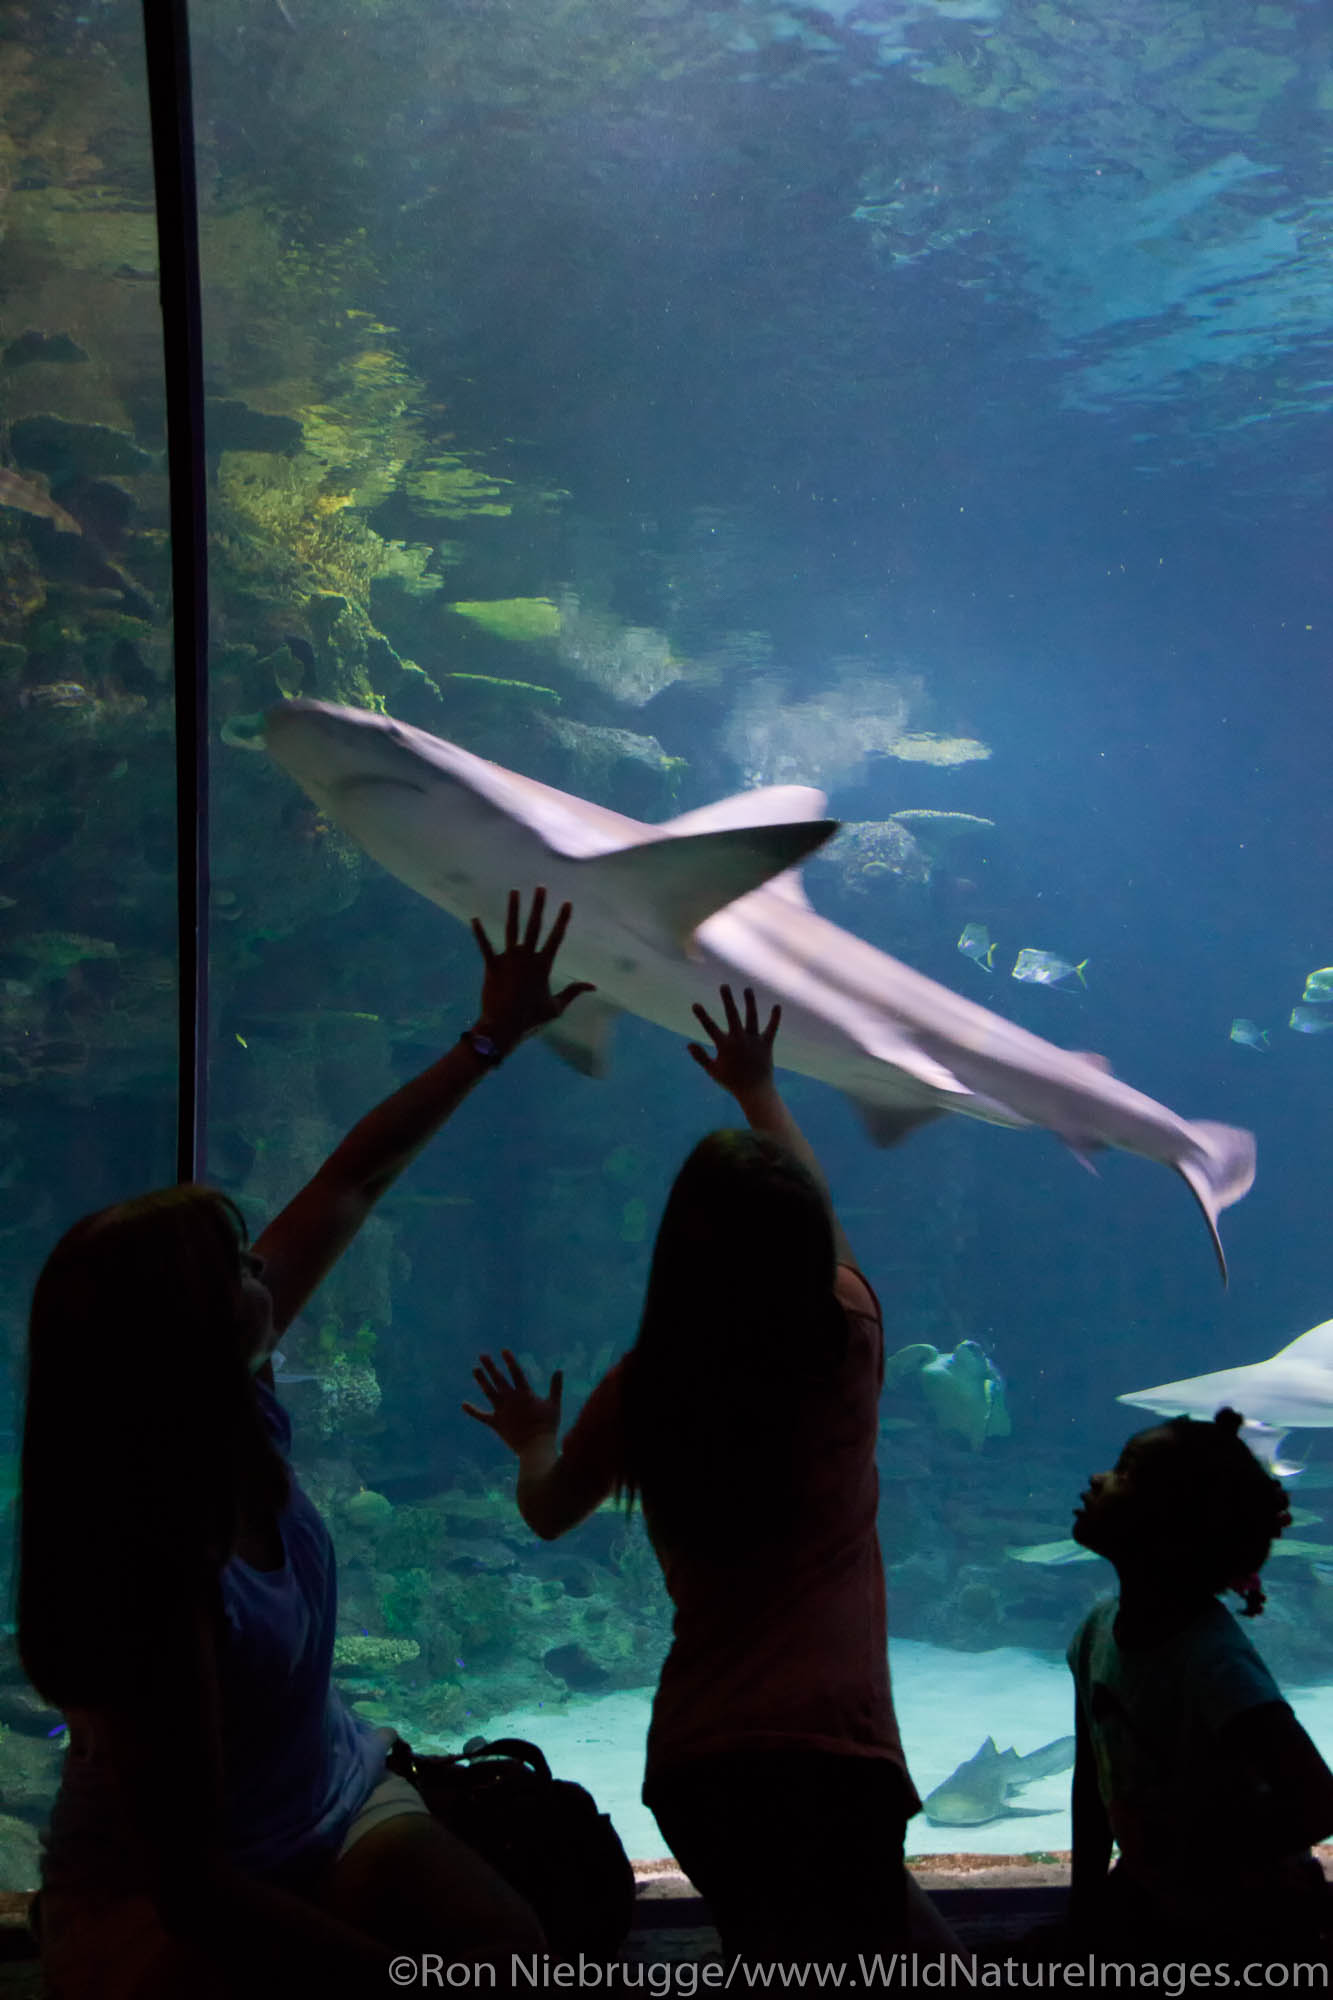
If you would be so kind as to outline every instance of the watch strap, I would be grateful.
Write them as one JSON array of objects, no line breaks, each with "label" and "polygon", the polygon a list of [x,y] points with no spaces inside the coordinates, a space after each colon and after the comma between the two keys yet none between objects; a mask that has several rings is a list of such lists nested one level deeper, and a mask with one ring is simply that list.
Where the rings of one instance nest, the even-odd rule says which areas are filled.
[{"label": "watch strap", "polygon": [[480,1029],[470,1028],[465,1030],[460,1038],[463,1043],[467,1044],[482,1063],[489,1067],[497,1067],[504,1059],[504,1052],[492,1037]]}]

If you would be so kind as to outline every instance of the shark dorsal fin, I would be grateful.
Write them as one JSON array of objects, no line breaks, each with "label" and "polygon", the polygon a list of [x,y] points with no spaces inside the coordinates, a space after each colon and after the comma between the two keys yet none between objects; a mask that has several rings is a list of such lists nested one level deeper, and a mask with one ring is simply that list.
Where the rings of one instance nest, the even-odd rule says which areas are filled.
[{"label": "shark dorsal fin", "polygon": [[[827,802],[826,794],[814,787],[792,786],[763,787],[737,794],[690,811],[665,823],[659,831],[678,836],[773,824],[811,822],[823,817]],[[802,910],[811,908],[797,871],[790,871],[772,878],[766,886]]]},{"label": "shark dorsal fin", "polygon": [[826,794],[816,788],[801,786],[771,786],[740,793],[687,812],[663,824],[659,832],[678,836],[748,827],[815,821],[824,816],[827,803]]},{"label": "shark dorsal fin", "polygon": [[616,902],[622,912],[632,912],[631,928],[645,934],[655,928],[679,947],[707,918],[794,866],[837,831],[837,821],[818,820],[759,826],[751,825],[650,841],[574,864],[588,887],[575,893]]},{"label": "shark dorsal fin", "polygon": [[1333,1367],[1333,1318],[1308,1330],[1279,1351],[1281,1356],[1297,1357],[1306,1363]]}]

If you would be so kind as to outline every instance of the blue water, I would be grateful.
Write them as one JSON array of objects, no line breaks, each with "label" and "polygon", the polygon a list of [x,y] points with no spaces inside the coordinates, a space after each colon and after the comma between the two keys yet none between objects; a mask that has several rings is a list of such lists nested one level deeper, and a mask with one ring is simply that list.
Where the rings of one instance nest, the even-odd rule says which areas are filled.
[{"label": "blue water", "polygon": [[[995,827],[929,859],[929,881],[807,870],[816,906],[879,947],[1064,1046],[1093,1050],[1174,1110],[1253,1129],[1260,1176],[1222,1225],[1233,1277],[1224,1295],[1189,1194],[1156,1167],[1115,1154],[1088,1176],[1054,1139],[949,1120],[884,1155],[832,1092],[799,1080],[790,1091],[886,1306],[888,1343],[981,1341],[1004,1377],[1013,1431],[974,1454],[907,1401],[883,1448],[894,1632],[912,1643],[1057,1652],[1092,1590],[1084,1571],[1019,1569],[1006,1549],[1059,1536],[1083,1479],[1133,1427],[1117,1392],[1263,1356],[1330,1313],[1327,1228],[1333,1041],[1286,1028],[1308,971],[1331,960],[1328,447],[1333,317],[1333,93],[1319,8],[1125,0],[1071,14],[1023,0],[601,5],[229,0],[194,21],[212,450],[215,924],[210,1172],[261,1221],[357,1114],[468,1019],[477,975],[467,935],[340,843],[273,769],[220,735],[285,692],[366,700],[510,766],[652,821],[773,777],[821,783],[848,822],[920,807],[981,815]],[[163,446],[138,9],[116,0],[5,25],[21,158],[11,179],[0,343],[67,332],[86,360],[21,353],[0,365],[8,466],[81,516],[84,548],[23,508],[0,509],[0,1145],[7,1205],[0,1241],[15,1420],[25,1295],[56,1230],[87,1207],[172,1173],[172,819],[161,469],[105,470],[87,437],[44,447],[19,425],[49,415]],[[350,1690],[418,1731],[471,1733],[491,1715],[651,1684],[666,1626],[651,1564],[606,1516],[557,1553],[534,1550],[509,1511],[507,1467],[457,1412],[475,1352],[497,1329],[581,1394],[632,1336],[656,1214],[680,1157],[723,1108],[667,1035],[623,1021],[612,1078],[594,1086],[527,1050],[416,1167],[289,1343],[302,1462],[344,1553],[347,1626],[420,1647]],[[1280,1673],[1318,1679],[1323,1588],[1297,1559],[1282,1565],[1261,1639]],[[991,755],[945,769],[886,755],[882,727],[910,687],[903,727],[982,742]],[[447,607],[536,597],[559,612],[544,637],[513,639]],[[1087,988],[1020,986],[1007,971],[1025,945],[1087,963]],[[654,739],[672,771],[552,730],[550,719]],[[990,980],[956,951],[968,922],[1000,941]],[[347,1506],[364,1486],[396,1510],[373,1530]],[[1228,1040],[1236,1015],[1272,1031],[1264,1054]],[[593,1644],[587,1604],[604,1604],[612,1643]]]}]

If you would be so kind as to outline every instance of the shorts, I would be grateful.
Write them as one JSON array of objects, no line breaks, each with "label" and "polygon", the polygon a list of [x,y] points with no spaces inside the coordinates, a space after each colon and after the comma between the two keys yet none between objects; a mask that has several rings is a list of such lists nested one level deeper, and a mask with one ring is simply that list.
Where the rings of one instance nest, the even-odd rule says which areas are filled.
[{"label": "shorts", "polygon": [[[166,1933],[153,1901],[144,1893],[96,1891],[43,1891],[40,1900],[40,1945],[47,2000],[227,2000],[235,1989],[199,1949]],[[348,1827],[335,1861],[374,1828],[405,1815],[430,1814],[419,1792],[403,1778],[390,1773],[376,1785]],[[326,1855],[313,1874],[308,1864],[295,1864],[268,1879],[294,1893],[310,1893],[331,1865]]]},{"label": "shorts", "polygon": [[393,1819],[420,1814],[430,1816],[429,1809],[418,1790],[404,1777],[392,1773],[385,1776],[375,1787],[350,1824],[335,1858],[340,1861],[368,1832]]}]

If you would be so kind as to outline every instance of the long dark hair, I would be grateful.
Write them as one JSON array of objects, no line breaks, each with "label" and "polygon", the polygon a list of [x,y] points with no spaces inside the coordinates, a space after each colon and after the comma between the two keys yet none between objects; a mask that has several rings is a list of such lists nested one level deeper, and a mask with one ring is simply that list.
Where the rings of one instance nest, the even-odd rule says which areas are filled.
[{"label": "long dark hair", "polygon": [[625,1456],[620,1489],[630,1502],[639,1494],[656,1530],[676,1548],[724,1557],[784,1533],[797,1503],[797,1444],[801,1409],[813,1386],[837,1369],[846,1349],[846,1322],[833,1297],[835,1245],[827,1198],[815,1178],[785,1146],[767,1134],[723,1129],[700,1140],[676,1176],[659,1226],[638,1336],[624,1366]]},{"label": "long dark hair", "polygon": [[186,1184],[116,1205],[76,1222],[51,1252],[36,1284],[30,1317],[19,1509],[18,1640],[25,1672],[45,1698],[63,1707],[113,1700],[133,1687],[135,1673],[173,1609],[209,1590],[234,1547],[244,1504],[280,1507],[288,1493],[287,1469],[264,1428],[244,1347],[245,1304],[241,1286],[242,1219],[232,1203],[209,1189]]}]

